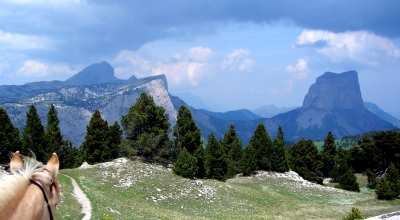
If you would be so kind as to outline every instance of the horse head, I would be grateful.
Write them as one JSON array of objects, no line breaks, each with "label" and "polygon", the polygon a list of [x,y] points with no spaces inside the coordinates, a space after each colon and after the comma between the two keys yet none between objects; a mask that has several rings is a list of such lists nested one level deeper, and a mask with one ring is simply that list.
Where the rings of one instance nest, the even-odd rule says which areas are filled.
[{"label": "horse head", "polygon": [[[50,219],[54,219],[55,207],[60,199],[60,187],[56,177],[59,169],[59,161],[57,156],[54,152],[44,167],[31,158],[23,158],[18,151],[12,155],[10,166],[10,170],[13,175],[3,176],[2,184],[4,184],[3,189],[8,187],[8,191],[14,191],[14,193],[9,192],[8,201],[3,200],[3,208],[0,200],[0,219]],[[7,205],[4,205],[5,201]]]}]

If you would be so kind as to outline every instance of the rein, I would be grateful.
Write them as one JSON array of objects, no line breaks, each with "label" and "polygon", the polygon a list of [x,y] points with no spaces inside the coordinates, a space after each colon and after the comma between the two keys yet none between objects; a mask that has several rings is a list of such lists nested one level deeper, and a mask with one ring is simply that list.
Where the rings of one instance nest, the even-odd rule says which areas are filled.
[{"label": "rein", "polygon": [[50,205],[46,194],[43,188],[39,183],[32,179],[30,179],[30,182],[38,187],[39,187],[39,188],[42,192],[44,196],[45,201],[46,201],[49,214],[50,218],[50,220],[53,220],[53,217]]}]

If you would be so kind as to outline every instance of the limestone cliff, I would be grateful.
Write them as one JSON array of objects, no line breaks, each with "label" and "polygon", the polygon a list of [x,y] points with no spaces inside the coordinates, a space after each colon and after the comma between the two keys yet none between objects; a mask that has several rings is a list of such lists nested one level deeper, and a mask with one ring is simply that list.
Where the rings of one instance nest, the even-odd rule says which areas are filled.
[{"label": "limestone cliff", "polygon": [[285,133],[285,137],[289,140],[297,140],[303,137],[315,140],[323,140],[329,131],[333,133],[336,139],[347,135],[354,135],[373,130],[388,130],[394,128],[393,124],[381,119],[364,107],[363,101],[358,80],[358,76],[356,71],[349,71],[339,74],[328,72],[317,78],[315,83],[310,88],[304,99],[302,107],[274,117],[272,119],[277,124],[281,124]]},{"label": "limestone cliff", "polygon": [[363,108],[363,101],[361,95],[360,86],[358,82],[358,76],[356,71],[349,71],[339,74],[328,72],[324,73],[324,74],[316,79],[316,83],[310,86],[309,90],[303,101],[303,109],[312,108],[328,110],[339,109],[354,109]]},{"label": "limestone cliff", "polygon": [[[54,104],[58,112],[58,116],[60,121],[59,126],[64,137],[72,142],[78,148],[83,141],[86,134],[86,126],[88,125],[93,112],[97,109],[99,110],[103,119],[107,120],[110,125],[116,121],[120,123],[122,116],[127,114],[130,107],[134,105],[141,92],[145,92],[153,97],[156,105],[163,106],[169,116],[169,121],[173,127],[176,122],[177,112],[174,108],[168,93],[166,79],[165,75],[156,76],[139,79],[132,77],[127,80],[121,80],[114,77],[114,69],[107,63],[104,62],[92,65],[65,81],[41,82],[36,82],[21,86],[2,86],[0,90],[5,92],[0,94],[0,107],[5,109],[14,125],[18,127],[22,133],[26,120],[26,115],[30,105],[35,105],[44,127],[47,123],[47,114],[51,103]],[[96,82],[94,78],[99,78]]]}]

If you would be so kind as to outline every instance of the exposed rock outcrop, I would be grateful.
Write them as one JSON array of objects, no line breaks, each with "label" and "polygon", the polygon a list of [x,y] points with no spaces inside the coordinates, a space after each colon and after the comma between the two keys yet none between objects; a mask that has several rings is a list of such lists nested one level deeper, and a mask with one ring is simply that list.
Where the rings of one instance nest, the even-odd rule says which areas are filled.
[{"label": "exposed rock outcrop", "polygon": [[339,74],[328,72],[317,78],[316,83],[311,86],[304,99],[303,107],[276,116],[271,119],[277,124],[281,124],[285,133],[286,140],[297,140],[303,137],[315,140],[323,140],[330,130],[336,138],[348,135],[353,135],[362,133],[373,130],[388,130],[394,128],[392,124],[378,117],[364,107],[356,70]]},{"label": "exposed rock outcrop", "polygon": [[347,109],[359,109],[364,107],[359,84],[358,80],[358,76],[356,71],[350,71],[339,74],[328,72],[324,73],[324,74],[316,79],[316,83],[311,86],[307,94],[304,99],[303,104],[303,109],[314,108],[322,110]]},{"label": "exposed rock outcrop", "polygon": [[[166,77],[162,75],[139,79],[132,77],[127,80],[121,80],[114,77],[114,70],[108,63],[104,62],[89,66],[75,76],[66,81],[40,82],[32,83],[28,85],[7,87],[2,87],[1,89],[5,90],[12,89],[14,95],[6,97],[0,93],[0,107],[5,109],[14,125],[18,127],[22,133],[26,120],[26,115],[30,105],[34,104],[44,127],[47,123],[47,114],[51,103],[54,104],[58,112],[58,117],[60,121],[59,126],[64,137],[72,142],[77,148],[82,143],[86,134],[86,126],[88,125],[93,112],[97,109],[99,110],[103,119],[107,120],[110,125],[116,121],[120,123],[122,116],[127,114],[130,107],[134,105],[141,92],[145,92],[153,97],[155,104],[159,106],[163,106],[169,116],[169,120],[172,126],[175,125],[177,113],[172,104],[167,88]],[[92,84],[88,82],[94,82],[93,77],[99,77],[97,84]],[[79,81],[83,83],[77,85]],[[8,94],[11,92],[7,92],[3,94]]]}]

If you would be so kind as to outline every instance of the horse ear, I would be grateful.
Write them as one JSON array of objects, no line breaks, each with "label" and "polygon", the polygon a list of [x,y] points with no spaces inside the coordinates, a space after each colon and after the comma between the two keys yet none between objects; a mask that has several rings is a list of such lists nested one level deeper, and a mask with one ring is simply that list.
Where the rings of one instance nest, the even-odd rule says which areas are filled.
[{"label": "horse ear", "polygon": [[57,155],[55,154],[57,153],[53,153],[46,165],[46,169],[48,170],[55,176],[57,175],[59,168],[59,160]]},{"label": "horse ear", "polygon": [[16,151],[13,155],[10,162],[10,170],[12,171],[16,170],[21,169],[23,168],[23,164],[20,152],[18,151]]}]

